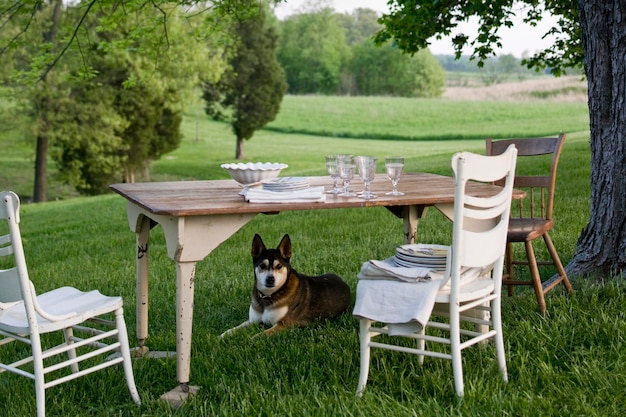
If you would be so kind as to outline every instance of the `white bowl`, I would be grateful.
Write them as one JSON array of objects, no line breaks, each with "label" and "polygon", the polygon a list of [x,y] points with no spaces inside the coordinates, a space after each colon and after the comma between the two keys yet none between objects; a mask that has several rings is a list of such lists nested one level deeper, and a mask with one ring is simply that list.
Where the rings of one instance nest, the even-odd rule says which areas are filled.
[{"label": "white bowl", "polygon": [[238,163],[222,164],[221,167],[227,170],[233,179],[243,186],[247,186],[258,183],[264,180],[278,177],[278,176],[283,169],[288,167],[288,165],[283,163],[265,163],[257,162],[255,163]]}]

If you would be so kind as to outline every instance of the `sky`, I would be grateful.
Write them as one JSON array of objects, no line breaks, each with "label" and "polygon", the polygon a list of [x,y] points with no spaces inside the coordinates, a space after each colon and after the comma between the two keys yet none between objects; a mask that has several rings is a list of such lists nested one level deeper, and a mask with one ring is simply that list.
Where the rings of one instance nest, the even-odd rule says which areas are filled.
[{"label": "sky", "polygon": [[[495,52],[499,55],[504,54],[511,54],[519,58],[525,53],[531,54],[552,44],[552,39],[542,40],[541,36],[551,27],[555,20],[552,16],[543,19],[542,23],[534,28],[524,24],[520,18],[511,29],[502,28],[499,32],[502,38],[503,47]],[[382,14],[388,11],[387,0],[321,0],[327,2],[336,12],[350,12],[356,8],[367,8],[375,10]],[[274,10],[279,19],[306,9],[307,4],[317,0],[288,0]],[[432,54],[452,55],[454,51],[449,37],[441,40],[433,39],[429,48]],[[461,32],[473,38],[477,32],[477,21],[471,21],[453,30],[453,34]],[[467,50],[463,52],[468,55],[472,52]]]}]

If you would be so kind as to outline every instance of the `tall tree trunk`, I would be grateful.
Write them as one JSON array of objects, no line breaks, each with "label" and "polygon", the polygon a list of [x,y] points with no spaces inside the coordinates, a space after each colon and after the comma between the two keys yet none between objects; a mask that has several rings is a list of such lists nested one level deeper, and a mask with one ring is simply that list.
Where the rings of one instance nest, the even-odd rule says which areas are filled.
[{"label": "tall tree trunk", "polygon": [[[53,87],[49,85],[50,81],[48,76],[44,76],[43,83],[44,92],[39,115],[41,128],[37,136],[34,181],[33,202],[45,202],[47,199],[47,174],[48,138],[48,134],[50,130],[49,119],[49,114],[51,107],[49,95],[53,93]],[[57,35],[61,12],[63,4],[63,0],[54,0],[54,6],[51,24],[49,31],[44,34],[43,39],[51,51],[55,49]]]},{"label": "tall tree trunk", "polygon": [[47,199],[47,165],[48,143],[48,139],[45,132],[40,132],[37,136],[35,162],[34,186],[32,202],[45,202]]},{"label": "tall tree trunk", "polygon": [[236,145],[236,155],[235,157],[237,160],[244,159],[244,140],[243,138],[238,136],[237,138]]},{"label": "tall tree trunk", "polygon": [[626,3],[622,0],[578,0],[581,28],[582,45],[585,51],[585,66],[588,82],[588,102],[590,117],[591,175],[590,221],[579,237],[575,254],[567,268],[568,273],[581,276],[590,275],[606,277],[610,274],[623,274],[626,263],[626,62]]}]

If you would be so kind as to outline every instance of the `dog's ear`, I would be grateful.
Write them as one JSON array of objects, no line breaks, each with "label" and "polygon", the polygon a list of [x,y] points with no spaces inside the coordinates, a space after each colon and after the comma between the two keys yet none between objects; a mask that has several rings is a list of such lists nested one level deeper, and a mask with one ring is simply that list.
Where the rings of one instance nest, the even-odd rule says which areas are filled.
[{"label": "dog's ear", "polygon": [[253,259],[258,257],[265,249],[266,251],[266,247],[260,236],[261,235],[255,234],[252,244],[251,253]]},{"label": "dog's ear", "polygon": [[288,234],[285,234],[280,243],[277,249],[278,249],[282,257],[286,259],[286,260],[290,260],[292,254],[291,249],[291,243],[290,238]]}]

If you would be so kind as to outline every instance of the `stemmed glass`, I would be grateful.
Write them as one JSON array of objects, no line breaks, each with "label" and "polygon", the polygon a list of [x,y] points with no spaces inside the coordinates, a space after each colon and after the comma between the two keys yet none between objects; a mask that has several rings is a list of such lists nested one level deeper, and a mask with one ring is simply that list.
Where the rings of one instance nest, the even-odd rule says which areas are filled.
[{"label": "stemmed glass", "polygon": [[351,191],[349,186],[354,176],[355,169],[356,167],[352,155],[345,155],[344,157],[338,160],[338,166],[340,177],[343,181],[343,193],[340,195],[346,197],[352,197],[357,195]]},{"label": "stemmed glass", "polygon": [[333,181],[333,186],[332,190],[327,191],[326,193],[331,194],[336,194],[334,195],[340,194],[344,191],[338,187],[338,181],[340,178],[338,167],[338,155],[326,155],[326,165],[327,171]]},{"label": "stemmed glass", "polygon": [[376,173],[377,163],[378,158],[370,156],[356,156],[356,164],[358,168],[359,175],[363,181],[365,185],[365,189],[359,196],[365,199],[374,199],[378,197],[373,193],[370,188],[371,181],[373,181]]},{"label": "stemmed glass", "polygon": [[385,193],[386,195],[399,196],[405,194],[397,190],[397,185],[403,171],[404,163],[404,157],[386,157],[385,162],[386,170],[388,178],[392,181],[393,191]]}]

